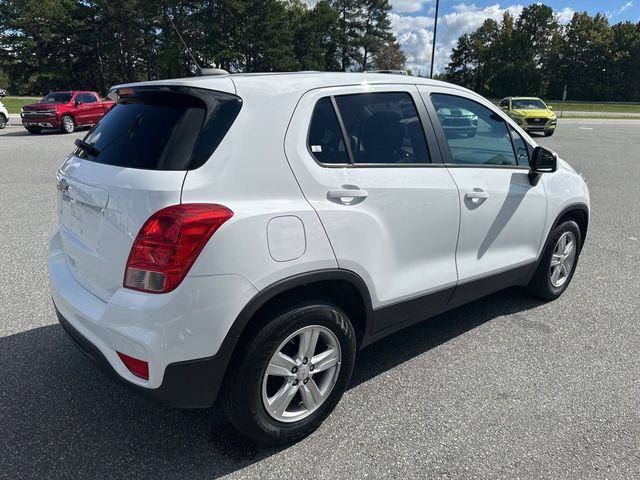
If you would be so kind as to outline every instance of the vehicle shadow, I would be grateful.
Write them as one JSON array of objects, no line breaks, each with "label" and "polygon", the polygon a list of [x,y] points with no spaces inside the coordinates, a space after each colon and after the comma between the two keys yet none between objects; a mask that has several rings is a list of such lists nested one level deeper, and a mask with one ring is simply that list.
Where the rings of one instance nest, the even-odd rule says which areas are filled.
[{"label": "vehicle shadow", "polygon": [[[257,462],[278,452],[281,448],[258,447],[233,431],[217,408],[205,410],[179,410],[156,406],[108,379],[75,349],[57,323],[0,339],[0,423],[2,427],[0,438],[0,471],[8,478],[125,478],[216,478]],[[511,289],[434,318],[386,338],[359,352],[351,387],[357,386],[490,320],[509,313],[526,310],[538,305],[517,290]]]}]

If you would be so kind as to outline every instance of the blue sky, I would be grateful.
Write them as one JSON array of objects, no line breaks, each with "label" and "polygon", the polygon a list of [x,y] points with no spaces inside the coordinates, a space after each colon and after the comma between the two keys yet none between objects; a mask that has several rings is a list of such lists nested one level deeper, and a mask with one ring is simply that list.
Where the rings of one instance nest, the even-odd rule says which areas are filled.
[{"label": "blue sky", "polygon": [[[473,31],[480,26],[485,19],[490,18],[499,20],[507,9],[515,16],[519,15],[523,7],[537,2],[516,1],[510,2],[502,2],[479,0],[468,2],[457,0],[441,0],[438,25],[438,34],[436,52],[435,71],[442,71],[448,62],[452,48],[460,35]],[[423,74],[428,70],[430,62],[435,0],[391,0],[393,10],[391,17],[394,32],[408,57],[407,67],[415,71],[422,70]],[[601,12],[608,16],[611,23],[625,21],[640,22],[640,0],[579,1],[565,0],[542,1],[555,10],[561,23],[568,23],[575,11],[586,11],[592,15]]]},{"label": "blue sky", "polygon": [[[435,71],[442,72],[449,61],[451,50],[460,36],[465,33],[470,33],[479,27],[485,19],[492,18],[498,21],[502,18],[503,13],[507,10],[517,17],[525,6],[540,2],[523,1],[498,2],[489,0],[478,0],[471,2],[456,0],[441,0],[439,13]],[[393,8],[391,16],[393,30],[407,56],[407,66],[417,74],[419,70],[424,74],[428,71],[430,64],[435,4],[435,0],[389,0]],[[608,16],[611,23],[625,21],[640,22],[640,0],[609,0],[605,2],[592,0],[585,1],[571,0],[549,0],[541,2],[555,9],[561,23],[568,23],[575,11],[586,11],[592,15],[601,12]],[[303,0],[310,5],[314,5],[317,0]]]}]

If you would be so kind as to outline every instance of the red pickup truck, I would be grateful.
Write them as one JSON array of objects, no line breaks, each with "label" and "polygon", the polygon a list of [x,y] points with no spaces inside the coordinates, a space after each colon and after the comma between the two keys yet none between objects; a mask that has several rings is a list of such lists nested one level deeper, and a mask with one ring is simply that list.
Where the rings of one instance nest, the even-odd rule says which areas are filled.
[{"label": "red pickup truck", "polygon": [[65,92],[54,92],[50,93],[37,103],[23,106],[21,113],[23,126],[31,133],[36,134],[46,128],[51,129],[59,129],[64,133],[72,133],[77,127],[94,125],[115,105],[114,101],[102,99],[96,92],[86,91],[67,91]]}]

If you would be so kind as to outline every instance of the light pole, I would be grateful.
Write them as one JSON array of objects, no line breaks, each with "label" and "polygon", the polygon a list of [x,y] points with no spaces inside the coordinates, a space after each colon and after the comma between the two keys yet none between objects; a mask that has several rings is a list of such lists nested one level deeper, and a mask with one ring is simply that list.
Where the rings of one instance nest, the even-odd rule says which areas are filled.
[{"label": "light pole", "polygon": [[432,50],[431,62],[430,71],[430,78],[433,78],[434,63],[436,43],[437,24],[439,7],[439,0],[436,0],[435,14],[434,29],[433,41]]}]

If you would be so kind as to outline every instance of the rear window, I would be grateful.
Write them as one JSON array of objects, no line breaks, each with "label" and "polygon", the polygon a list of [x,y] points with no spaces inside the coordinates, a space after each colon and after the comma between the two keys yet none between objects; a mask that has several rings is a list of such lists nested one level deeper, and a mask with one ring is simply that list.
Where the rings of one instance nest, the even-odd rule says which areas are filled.
[{"label": "rear window", "polygon": [[200,89],[177,87],[167,88],[158,89],[142,88],[119,91],[117,103],[87,135],[83,140],[88,148],[78,148],[74,154],[81,158],[99,163],[122,167],[153,170],[191,170],[202,166],[213,153],[226,134],[238,114],[242,103],[240,98],[230,94]]}]

